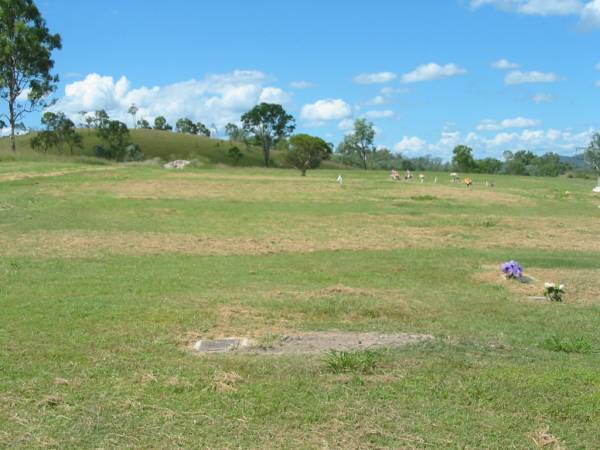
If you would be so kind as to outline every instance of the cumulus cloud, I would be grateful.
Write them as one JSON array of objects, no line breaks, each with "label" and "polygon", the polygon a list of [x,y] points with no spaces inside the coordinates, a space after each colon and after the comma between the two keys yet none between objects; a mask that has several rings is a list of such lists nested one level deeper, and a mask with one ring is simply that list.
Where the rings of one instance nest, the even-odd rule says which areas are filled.
[{"label": "cumulus cloud", "polygon": [[478,126],[477,125],[477,130],[482,131],[491,131],[514,128],[525,128],[529,127],[538,126],[541,122],[538,120],[521,117],[512,118],[506,119],[499,121],[488,119],[482,120]]},{"label": "cumulus cloud", "polygon": [[347,131],[352,130],[354,126],[354,120],[350,118],[346,118],[346,119],[341,120],[338,125],[339,130]]},{"label": "cumulus cloud", "polygon": [[516,12],[521,14],[546,16],[555,15],[569,15],[581,13],[583,6],[582,1],[578,0],[471,0],[471,7],[476,8],[488,5],[493,6],[501,10]]},{"label": "cumulus cloud", "polygon": [[327,121],[344,119],[352,115],[352,111],[351,106],[341,99],[323,99],[311,104],[305,104],[301,110],[301,116],[305,121],[316,124],[319,124]]},{"label": "cumulus cloud", "polygon": [[112,76],[103,76],[96,73],[87,75],[83,80],[70,83],[65,86],[65,94],[51,109],[61,111],[75,119],[81,111],[92,111],[98,109],[106,109],[110,116],[128,123],[131,119],[127,112],[130,105],[135,102],[139,109],[136,117],[151,120],[159,115],[164,115],[171,123],[184,116],[221,127],[230,122],[237,122],[243,113],[261,101],[284,104],[290,100],[290,95],[278,87],[266,86],[268,79],[263,72],[250,70],[237,70],[229,73],[208,75],[199,81],[194,79],[162,86],[132,88],[129,80],[123,76],[116,81]]},{"label": "cumulus cloud", "polygon": [[533,102],[538,104],[551,102],[554,100],[554,96],[552,94],[542,93],[537,93],[532,96],[532,100]]},{"label": "cumulus cloud", "polygon": [[420,65],[413,71],[402,75],[401,80],[402,83],[411,83],[435,80],[455,76],[464,74],[467,72],[465,69],[461,68],[455,64],[440,65],[436,63],[430,63],[428,64]]},{"label": "cumulus cloud", "polygon": [[358,75],[354,77],[354,82],[358,84],[376,84],[389,82],[395,79],[397,76],[396,74],[388,71],[384,72],[372,73],[366,73]]},{"label": "cumulus cloud", "polygon": [[581,13],[581,24],[584,29],[589,29],[596,28],[600,27],[600,0],[594,0],[587,3],[583,9]]},{"label": "cumulus cloud", "polygon": [[390,110],[371,110],[364,113],[365,117],[374,119],[381,118],[390,118],[394,116],[395,115],[394,111]]},{"label": "cumulus cloud", "polygon": [[495,69],[502,70],[518,69],[520,67],[519,64],[511,62],[508,60],[503,58],[503,59],[498,60],[491,63],[491,67]]},{"label": "cumulus cloud", "polygon": [[412,153],[420,152],[426,148],[427,142],[419,137],[413,136],[411,137],[407,136],[403,136],[402,140],[395,145],[394,148],[397,152]]},{"label": "cumulus cloud", "polygon": [[317,86],[316,84],[308,81],[301,80],[299,81],[294,81],[290,82],[290,86],[295,89],[304,89],[313,88]]},{"label": "cumulus cloud", "polygon": [[549,72],[542,72],[536,71],[524,72],[516,70],[506,75],[505,80],[505,84],[509,85],[531,83],[550,83],[558,81],[559,77],[555,73]]}]

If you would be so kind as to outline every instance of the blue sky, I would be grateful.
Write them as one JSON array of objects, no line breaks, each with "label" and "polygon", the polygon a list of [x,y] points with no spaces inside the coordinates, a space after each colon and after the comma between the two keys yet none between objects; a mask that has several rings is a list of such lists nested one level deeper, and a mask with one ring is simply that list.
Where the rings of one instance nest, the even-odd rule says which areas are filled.
[{"label": "blue sky", "polygon": [[[79,111],[105,108],[113,116],[132,124],[126,108],[134,101],[140,108],[139,117],[150,119],[162,113],[172,122],[185,115],[220,129],[259,101],[281,102],[296,118],[298,131],[319,135],[337,144],[355,118],[366,117],[378,127],[377,144],[409,155],[430,154],[447,158],[457,143],[472,145],[477,156],[500,156],[504,150],[527,148],[537,152],[554,151],[571,155],[588,141],[591,133],[600,128],[600,0],[394,0],[244,1],[199,2],[190,0],[173,0],[167,3],[150,0],[79,2],[68,0],[40,0],[38,4],[50,28],[63,36],[63,49],[55,54],[56,70],[61,79],[56,107],[76,118]],[[29,125],[36,125],[38,118],[33,116]]]}]

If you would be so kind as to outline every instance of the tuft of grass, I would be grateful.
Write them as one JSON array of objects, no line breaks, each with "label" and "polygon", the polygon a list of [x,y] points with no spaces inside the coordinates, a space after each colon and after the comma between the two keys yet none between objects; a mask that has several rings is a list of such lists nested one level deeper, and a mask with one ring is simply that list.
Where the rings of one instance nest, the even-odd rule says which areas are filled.
[{"label": "tuft of grass", "polygon": [[572,338],[567,337],[563,338],[557,335],[553,335],[543,341],[540,345],[540,347],[546,350],[557,352],[572,353],[588,354],[593,352],[593,347],[590,342],[581,336]]},{"label": "tuft of grass", "polygon": [[371,350],[353,351],[336,351],[332,350],[327,353],[325,357],[325,363],[327,370],[335,374],[349,372],[367,374],[372,373],[380,362],[381,358],[381,352]]},{"label": "tuft of grass", "polygon": [[430,195],[426,194],[428,195],[423,195],[411,196],[410,199],[416,201],[432,201],[437,200],[437,197],[432,195]]}]

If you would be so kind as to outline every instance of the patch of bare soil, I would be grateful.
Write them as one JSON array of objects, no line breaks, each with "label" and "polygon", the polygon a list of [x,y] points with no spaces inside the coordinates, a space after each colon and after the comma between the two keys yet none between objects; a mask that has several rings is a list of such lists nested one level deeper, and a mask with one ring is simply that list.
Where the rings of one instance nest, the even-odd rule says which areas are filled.
[{"label": "patch of bare soil", "polygon": [[194,349],[201,353],[230,352],[268,354],[295,354],[318,353],[332,350],[341,351],[363,350],[387,347],[400,347],[433,339],[431,335],[401,333],[383,334],[371,332],[362,333],[358,332],[315,332],[290,336],[281,336],[265,345],[256,340],[245,338],[228,338],[213,340],[199,340],[194,345]]}]

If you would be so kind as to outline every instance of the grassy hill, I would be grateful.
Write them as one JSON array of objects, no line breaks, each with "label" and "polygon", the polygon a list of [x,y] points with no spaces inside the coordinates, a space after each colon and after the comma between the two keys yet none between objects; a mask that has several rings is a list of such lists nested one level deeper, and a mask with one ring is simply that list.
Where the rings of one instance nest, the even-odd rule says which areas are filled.
[{"label": "grassy hill", "polygon": [[[158,157],[163,160],[183,159],[196,160],[204,164],[232,164],[227,152],[231,147],[236,146],[241,150],[244,156],[238,165],[245,166],[260,166],[264,163],[261,148],[253,146],[247,146],[242,143],[185,134],[152,130],[130,130],[131,140],[142,148],[145,156],[149,159]],[[93,148],[100,143],[93,130],[82,129],[77,131],[84,136],[84,149],[77,152],[79,156],[93,156]],[[18,137],[17,147],[21,157],[28,159],[34,157],[39,153],[31,150],[30,142],[35,133]],[[0,139],[0,155],[10,154],[10,139],[6,137]],[[274,160],[278,162],[279,156],[275,151]]]}]

